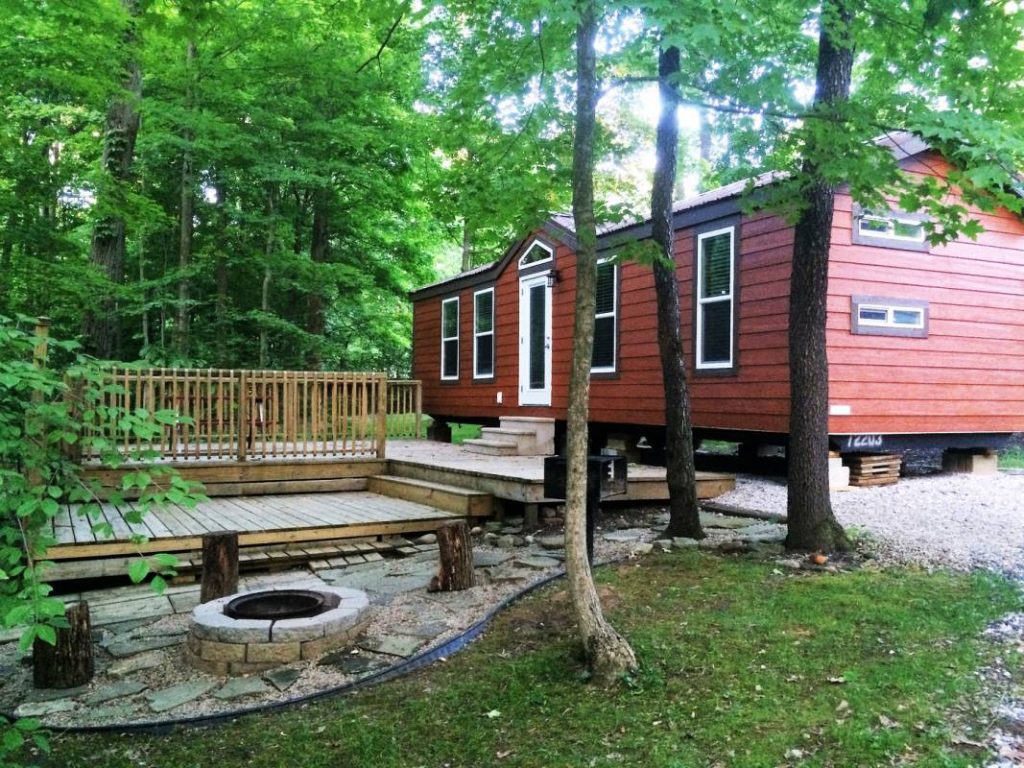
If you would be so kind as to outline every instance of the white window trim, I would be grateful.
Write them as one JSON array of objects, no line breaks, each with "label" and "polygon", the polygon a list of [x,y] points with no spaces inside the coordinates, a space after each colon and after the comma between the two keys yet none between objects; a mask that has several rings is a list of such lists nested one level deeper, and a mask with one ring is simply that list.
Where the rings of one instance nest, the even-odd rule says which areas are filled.
[{"label": "white window trim", "polygon": [[[612,288],[613,296],[613,307],[610,312],[600,313],[595,312],[595,329],[597,319],[612,317],[614,322],[614,338],[613,361],[611,366],[607,366],[591,367],[591,373],[614,373],[617,371],[618,353],[618,334],[619,288],[619,268],[617,263],[612,265],[613,284]],[[609,262],[609,258],[601,258],[597,263],[598,267]]]},{"label": "white window trim", "polygon": [[[441,318],[441,380],[458,380],[460,373],[459,346],[460,316],[460,298],[456,296],[442,301]],[[455,328],[455,336],[444,336],[444,328],[445,306],[453,303],[455,306],[455,315],[456,319]],[[446,366],[445,365],[446,360],[445,356],[446,342],[456,341],[455,371],[455,375],[445,375]]]},{"label": "white window trim", "polygon": [[[894,215],[885,216],[865,213],[857,217],[858,232],[861,237],[865,237],[878,239],[903,241],[913,243],[925,243],[926,235],[922,220]],[[895,230],[895,223],[901,223],[921,227],[921,233],[919,237],[911,237],[897,234]],[[864,221],[883,222],[888,226],[884,233],[863,228]]]},{"label": "white window trim", "polygon": [[[695,351],[696,368],[700,370],[714,370],[731,369],[734,365],[735,332],[736,332],[734,319],[735,311],[734,299],[735,295],[735,285],[736,229],[734,225],[698,234],[697,247],[697,274],[694,294],[697,303]],[[706,299],[700,296],[703,284],[703,265],[702,252],[704,240],[717,236],[728,233],[730,240],[729,282],[729,292],[727,296],[719,296]],[[730,333],[729,356],[727,361],[704,362],[703,357],[703,306],[712,303],[724,302],[728,301],[732,310],[730,314]]]},{"label": "white window trim", "polygon": [[[534,266],[547,263],[552,261],[554,256],[554,250],[550,247],[546,245],[539,240],[533,240],[525,250],[517,263],[519,269],[536,267]],[[524,263],[526,259],[534,249],[536,246],[548,254],[545,258],[527,263]]]},{"label": "white window trim", "polygon": [[[480,290],[474,293],[474,312],[473,339],[474,379],[490,379],[495,377],[495,365],[496,351],[494,343],[495,314],[494,295],[494,287]],[[478,306],[477,297],[487,293],[491,293],[491,330],[487,332],[481,332],[477,331],[478,323]],[[482,375],[479,371],[478,348],[477,339],[483,336],[491,336],[492,340],[491,349],[491,372]]]},{"label": "white window trim", "polygon": [[[857,308],[858,315],[857,320],[858,325],[899,329],[925,329],[925,310],[921,307],[916,307],[874,304],[859,304]],[[908,312],[916,314],[918,318],[918,322],[911,324],[895,322],[895,312]],[[884,312],[886,316],[885,320],[866,319],[861,314],[864,310]]]}]

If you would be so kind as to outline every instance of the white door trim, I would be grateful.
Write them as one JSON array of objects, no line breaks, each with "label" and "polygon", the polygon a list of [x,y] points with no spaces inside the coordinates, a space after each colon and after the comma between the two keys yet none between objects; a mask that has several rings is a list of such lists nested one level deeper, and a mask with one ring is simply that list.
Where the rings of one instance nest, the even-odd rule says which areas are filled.
[{"label": "white door trim", "polygon": [[[547,273],[520,278],[519,303],[520,322],[519,327],[519,406],[529,405],[550,406],[552,389],[551,371],[552,359],[552,290],[548,283]],[[544,315],[543,353],[544,367],[543,387],[530,387],[530,372],[531,350],[530,346],[531,306],[528,294],[537,287],[543,289],[545,298]]]}]

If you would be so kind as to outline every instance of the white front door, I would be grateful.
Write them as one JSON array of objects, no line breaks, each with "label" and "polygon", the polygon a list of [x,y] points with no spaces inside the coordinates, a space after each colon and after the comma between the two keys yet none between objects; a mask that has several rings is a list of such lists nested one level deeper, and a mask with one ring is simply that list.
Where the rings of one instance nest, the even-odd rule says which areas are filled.
[{"label": "white front door", "polygon": [[520,312],[519,405],[551,405],[551,328],[552,324],[551,297],[552,290],[548,285],[548,278],[546,273],[521,279],[519,301]]}]

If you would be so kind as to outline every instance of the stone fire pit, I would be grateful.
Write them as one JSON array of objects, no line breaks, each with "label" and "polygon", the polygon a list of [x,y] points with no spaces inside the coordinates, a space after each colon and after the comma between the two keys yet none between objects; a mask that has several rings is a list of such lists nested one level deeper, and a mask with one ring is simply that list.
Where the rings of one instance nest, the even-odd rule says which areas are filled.
[{"label": "stone fire pit", "polygon": [[198,669],[215,674],[234,676],[261,672],[282,664],[315,658],[326,652],[350,643],[367,622],[368,599],[364,591],[339,587],[319,586],[314,590],[276,589],[235,594],[202,604],[193,609],[187,643],[189,661]]}]

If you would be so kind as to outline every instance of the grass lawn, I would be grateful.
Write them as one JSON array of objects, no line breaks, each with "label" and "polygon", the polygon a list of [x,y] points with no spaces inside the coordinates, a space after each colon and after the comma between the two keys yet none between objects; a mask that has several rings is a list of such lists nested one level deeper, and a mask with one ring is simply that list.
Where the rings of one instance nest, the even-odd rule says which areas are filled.
[{"label": "grass lawn", "polygon": [[598,571],[611,620],[632,640],[644,667],[628,687],[608,693],[583,683],[563,585],[548,589],[507,612],[468,651],[410,677],[350,696],[269,715],[251,716],[223,726],[159,736],[58,736],[46,764],[57,766],[263,767],[424,766],[430,768],[492,766],[687,766],[966,766],[978,761],[980,753],[955,746],[951,733],[965,724],[987,722],[969,703],[978,683],[972,674],[995,650],[977,639],[986,622],[1021,606],[1014,586],[992,576],[863,571],[837,575],[783,573],[771,564],[688,552],[653,556],[641,562]]},{"label": "grass lawn", "polygon": [[999,467],[1007,469],[1011,468],[1024,469],[1024,448],[1018,447],[1013,447],[1000,452],[999,457]]}]

